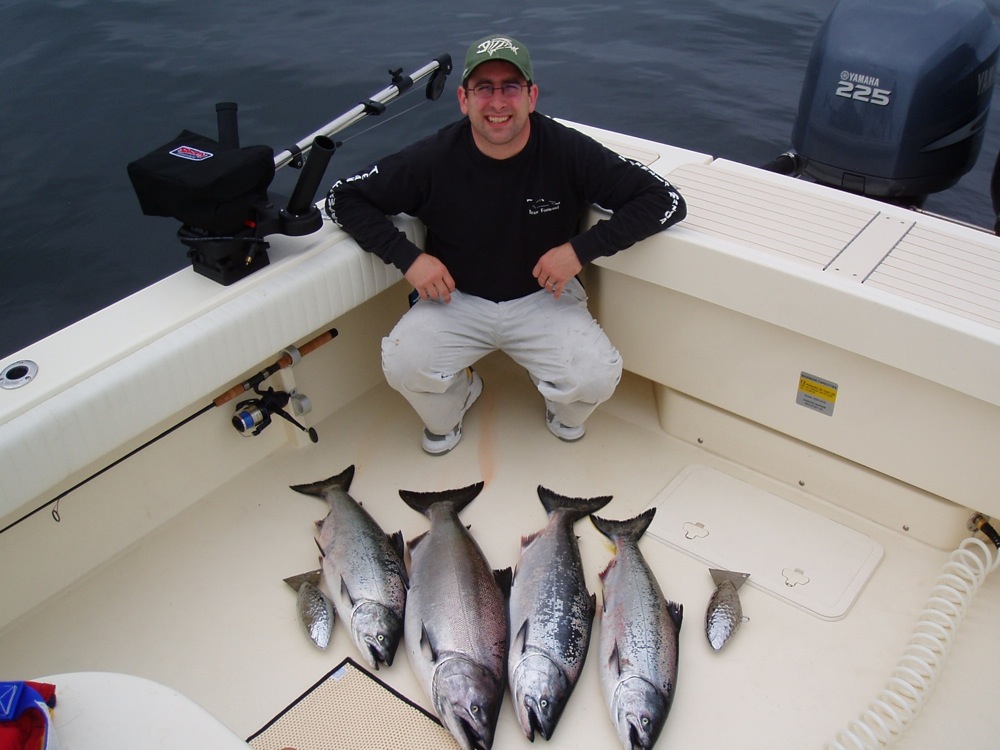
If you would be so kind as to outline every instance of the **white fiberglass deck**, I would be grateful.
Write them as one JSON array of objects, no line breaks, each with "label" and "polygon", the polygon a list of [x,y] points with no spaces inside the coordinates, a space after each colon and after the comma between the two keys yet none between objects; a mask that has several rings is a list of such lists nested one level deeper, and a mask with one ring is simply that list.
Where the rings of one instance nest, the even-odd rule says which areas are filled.
[{"label": "white fiberglass deck", "polygon": [[[293,594],[281,578],[316,567],[313,522],[325,513],[321,501],[289,491],[288,485],[325,478],[353,463],[358,468],[352,492],[389,532],[400,527],[407,539],[425,530],[427,521],[401,503],[397,489],[436,490],[485,480],[486,488],[463,515],[495,568],[516,564],[520,536],[542,527],[546,517],[534,490],[539,483],[568,496],[615,495],[603,516],[622,519],[643,510],[687,465],[698,464],[721,470],[865,534],[884,547],[885,557],[845,618],[835,622],[822,620],[749,585],[740,591],[747,621],[722,653],[710,650],[702,626],[712,583],[705,565],[648,537],[641,545],[667,596],[684,604],[679,685],[659,748],[818,748],[875,696],[903,648],[947,553],[852,515],[665,434],[658,425],[651,383],[629,373],[614,398],[592,417],[585,440],[573,445],[557,442],[543,426],[541,402],[525,375],[500,354],[483,361],[484,396],[467,417],[465,440],[451,455],[433,459],[420,452],[417,420],[399,396],[381,383],[318,425],[320,443],[299,448],[286,446],[225,486],[216,489],[132,547],[0,632],[2,677],[25,677],[85,670],[111,670],[139,675],[168,685],[196,701],[241,736],[248,737],[346,656],[359,657],[340,623],[329,652],[319,652],[298,628]],[[995,633],[1000,613],[1000,575],[984,586],[965,620],[942,679],[927,707],[898,747],[907,750],[995,748],[1000,662]],[[597,651],[593,646],[583,677],[551,744],[555,747],[617,747],[598,681]],[[13,531],[51,539],[84,532],[90,508],[70,496],[61,503],[61,524],[40,513]],[[599,592],[598,574],[612,554],[590,523],[584,520],[577,527],[591,589]],[[394,665],[377,676],[426,707],[401,647]],[[528,747],[506,697],[494,748]],[[231,434],[226,411],[203,416],[213,423],[220,439],[245,440]],[[176,484],[148,489],[151,494],[184,491],[184,467],[178,466]],[[114,471],[127,471],[127,464],[92,482],[114,484]],[[158,461],[155,447],[135,461]],[[45,561],[25,559],[25,572]],[[750,538],[761,532],[750,523],[744,531]]]}]

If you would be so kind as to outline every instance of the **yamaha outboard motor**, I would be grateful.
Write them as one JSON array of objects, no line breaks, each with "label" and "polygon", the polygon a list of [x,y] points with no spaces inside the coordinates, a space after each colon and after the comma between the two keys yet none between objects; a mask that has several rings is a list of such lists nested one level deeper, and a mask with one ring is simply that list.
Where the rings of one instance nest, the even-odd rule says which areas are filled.
[{"label": "yamaha outboard motor", "polygon": [[927,195],[953,186],[974,164],[981,147],[993,89],[1000,35],[983,0],[841,0],[820,30],[811,52],[791,141],[799,171],[819,183],[892,202],[921,205]]}]

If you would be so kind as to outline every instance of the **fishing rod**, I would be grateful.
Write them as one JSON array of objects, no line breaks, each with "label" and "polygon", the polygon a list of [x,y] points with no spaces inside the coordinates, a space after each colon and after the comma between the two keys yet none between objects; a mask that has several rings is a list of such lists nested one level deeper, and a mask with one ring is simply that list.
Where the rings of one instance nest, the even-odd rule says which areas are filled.
[{"label": "fishing rod", "polygon": [[232,419],[233,426],[243,435],[257,435],[271,423],[270,414],[276,413],[308,434],[313,443],[318,442],[318,436],[314,428],[306,428],[285,412],[283,407],[296,395],[272,389],[262,393],[259,389],[260,384],[276,372],[296,364],[305,356],[337,336],[337,328],[331,328],[299,347],[291,346],[284,348],[275,362],[248,379],[234,386],[188,416],[34,509],[0,529],[1,535],[48,507],[55,506],[51,512],[54,521],[60,522],[59,503],[63,498],[201,416],[214,409],[222,406],[246,392],[252,390],[263,398],[241,402],[237,406],[237,412]]}]

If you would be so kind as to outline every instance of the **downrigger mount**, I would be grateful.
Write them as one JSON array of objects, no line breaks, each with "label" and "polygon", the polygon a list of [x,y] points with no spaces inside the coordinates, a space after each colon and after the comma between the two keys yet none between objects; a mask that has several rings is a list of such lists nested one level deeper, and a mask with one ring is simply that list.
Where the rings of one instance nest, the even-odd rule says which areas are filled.
[{"label": "downrigger mount", "polygon": [[[405,77],[401,69],[391,70],[392,84],[276,156],[269,146],[240,147],[236,102],[217,103],[218,140],[185,129],[174,139],[128,165],[128,173],[144,215],[171,217],[183,222],[177,237],[188,249],[194,271],[226,286],[269,264],[267,235],[301,236],[317,231],[322,225],[322,216],[313,199],[337,145],[330,137],[368,115],[378,115],[386,110],[386,104],[409,90],[415,82],[427,77],[426,98],[433,101],[439,98],[452,67],[450,55],[443,55]],[[285,208],[277,209],[267,192],[277,170],[286,165],[302,170]]]}]

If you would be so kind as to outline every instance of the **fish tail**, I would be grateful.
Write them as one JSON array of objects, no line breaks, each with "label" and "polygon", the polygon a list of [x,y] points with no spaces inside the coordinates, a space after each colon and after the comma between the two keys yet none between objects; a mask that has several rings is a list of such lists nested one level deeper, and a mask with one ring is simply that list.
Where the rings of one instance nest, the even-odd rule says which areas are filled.
[{"label": "fish tail", "polygon": [[605,536],[613,542],[637,542],[646,530],[652,521],[657,508],[653,507],[630,519],[624,520],[610,520],[591,515],[591,519],[596,528]]},{"label": "fish tail", "polygon": [[429,516],[431,507],[439,503],[450,503],[457,514],[477,497],[484,487],[483,481],[465,487],[437,492],[419,492],[399,489],[400,496],[412,509]]},{"label": "fish tail", "polygon": [[322,573],[322,569],[317,569],[283,579],[291,588],[297,591],[300,589],[303,583],[309,583],[318,587],[321,581]]},{"label": "fish tail", "polygon": [[558,510],[566,511],[572,522],[579,520],[601,509],[612,500],[612,495],[589,498],[573,498],[561,495],[539,485],[537,491],[544,508],[549,515]]},{"label": "fish tail", "polygon": [[344,491],[348,491],[352,482],[355,471],[355,466],[351,465],[339,474],[320,481],[306,484],[294,485],[290,487],[291,489],[304,494],[323,497],[326,492],[332,489],[338,489]]},{"label": "fish tail", "polygon": [[716,569],[710,569],[710,573],[714,583],[718,586],[727,580],[738,590],[749,577],[750,574],[746,573]]}]

